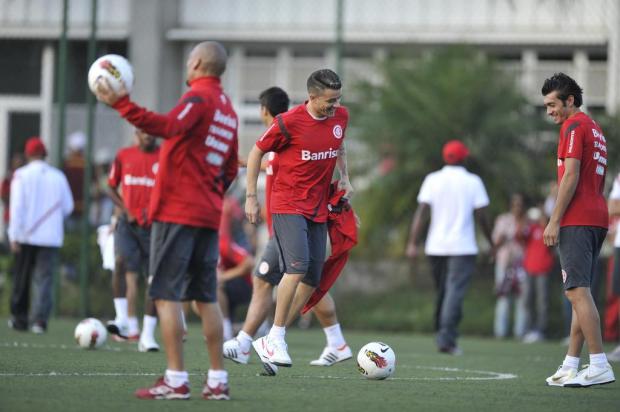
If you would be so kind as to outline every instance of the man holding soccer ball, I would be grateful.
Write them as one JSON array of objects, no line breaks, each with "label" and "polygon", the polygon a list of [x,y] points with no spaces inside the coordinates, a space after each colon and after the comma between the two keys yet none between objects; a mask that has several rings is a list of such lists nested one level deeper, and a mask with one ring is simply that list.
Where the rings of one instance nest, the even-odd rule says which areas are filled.
[{"label": "man holding soccer ball", "polygon": [[143,399],[188,399],[190,395],[188,375],[184,363],[183,352],[182,301],[195,300],[198,308],[211,364],[202,394],[204,399],[229,400],[228,377],[223,365],[222,348],[222,324],[221,313],[216,301],[218,246],[218,231],[220,223],[223,195],[236,176],[238,165],[237,116],[228,97],[222,90],[220,79],[226,68],[227,55],[223,46],[216,42],[203,42],[193,48],[186,62],[188,90],[169,114],[160,114],[148,111],[132,102],[125,91],[115,92],[105,78],[98,81],[95,93],[98,99],[114,108],[127,120],[142,131],[164,138],[160,151],[159,167],[151,197],[148,219],[152,222],[150,262],[149,266],[150,295],[155,302],[160,320],[168,367],[164,376],[151,387],[137,390],[136,397]]}]

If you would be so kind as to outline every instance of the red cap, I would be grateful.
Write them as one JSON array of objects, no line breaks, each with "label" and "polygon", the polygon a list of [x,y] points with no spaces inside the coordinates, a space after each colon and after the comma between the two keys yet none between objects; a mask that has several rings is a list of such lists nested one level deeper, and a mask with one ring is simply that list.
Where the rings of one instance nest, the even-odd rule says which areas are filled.
[{"label": "red cap", "polygon": [[442,152],[444,162],[451,165],[456,164],[462,163],[469,155],[469,150],[462,141],[456,140],[452,140],[444,144]]},{"label": "red cap", "polygon": [[44,144],[39,137],[30,137],[27,141],[25,147],[25,155],[29,157],[38,156],[46,156],[47,152]]}]

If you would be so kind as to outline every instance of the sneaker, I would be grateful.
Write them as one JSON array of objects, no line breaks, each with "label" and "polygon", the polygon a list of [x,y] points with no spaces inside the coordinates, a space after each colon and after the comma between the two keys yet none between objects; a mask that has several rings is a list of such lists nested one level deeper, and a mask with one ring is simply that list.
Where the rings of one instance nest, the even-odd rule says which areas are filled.
[{"label": "sneaker", "polygon": [[441,353],[447,354],[455,356],[459,356],[463,355],[463,353],[462,349],[457,346],[452,346],[454,347],[441,347],[437,349]]},{"label": "sneaker", "polygon": [[565,382],[577,376],[577,368],[565,368],[561,365],[553,375],[545,379],[548,386],[557,386],[561,387],[564,386]]},{"label": "sneaker", "polygon": [[8,327],[14,330],[19,331],[27,331],[27,324],[23,322],[18,321],[14,319],[9,319],[8,322]]},{"label": "sneaker", "polygon": [[278,366],[287,367],[292,367],[292,361],[287,351],[287,345],[284,339],[278,340],[272,340],[267,336],[263,341],[264,348],[266,353],[267,353],[269,362],[274,364]]},{"label": "sneaker", "polygon": [[330,366],[336,363],[347,360],[352,358],[352,352],[349,346],[345,342],[345,344],[338,348],[325,347],[319,358],[310,362],[310,365],[315,366]]},{"label": "sneaker", "polygon": [[543,334],[537,331],[532,331],[525,334],[522,340],[523,343],[529,344],[544,341],[544,337]]},{"label": "sneaker", "polygon": [[40,323],[34,323],[31,328],[31,332],[35,334],[42,334],[46,333],[46,326]]},{"label": "sneaker", "polygon": [[129,334],[128,332],[128,328],[127,324],[118,322],[116,320],[112,320],[107,322],[106,327],[107,331],[111,334],[115,336],[117,336],[125,340],[127,339]]},{"label": "sneaker", "polygon": [[278,371],[278,366],[270,362],[265,349],[266,345],[267,338],[268,337],[264,336],[252,342],[252,346],[259,357],[262,363],[265,370],[265,374],[268,376],[275,376]]},{"label": "sneaker", "polygon": [[620,345],[618,345],[614,350],[606,355],[609,362],[620,362]]},{"label": "sneaker", "polygon": [[160,348],[157,342],[152,338],[144,338],[140,337],[138,344],[138,351],[141,352],[158,352]]},{"label": "sneaker", "polygon": [[242,364],[247,364],[249,360],[250,356],[250,351],[244,352],[241,348],[239,341],[235,338],[225,341],[223,347],[223,357],[231,360],[237,363]]},{"label": "sneaker", "polygon": [[177,388],[173,388],[166,383],[164,378],[162,375],[152,387],[139,389],[135,391],[135,396],[140,399],[169,400],[181,400],[190,398],[190,391],[188,383],[186,383]]},{"label": "sneaker", "polygon": [[220,383],[215,387],[210,387],[206,381],[202,393],[203,398],[207,400],[230,400],[229,392],[229,388],[227,383]]},{"label": "sneaker", "polygon": [[566,381],[563,386],[566,387],[590,387],[590,386],[606,384],[615,382],[615,378],[611,366],[608,362],[602,369],[593,365],[590,365],[581,370],[576,376]]}]

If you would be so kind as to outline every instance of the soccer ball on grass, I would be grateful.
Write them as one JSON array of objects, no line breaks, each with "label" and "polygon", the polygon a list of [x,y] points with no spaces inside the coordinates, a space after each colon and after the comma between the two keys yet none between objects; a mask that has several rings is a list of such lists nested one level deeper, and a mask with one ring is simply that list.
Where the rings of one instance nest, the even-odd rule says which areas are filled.
[{"label": "soccer ball on grass", "polygon": [[99,347],[105,343],[107,336],[107,331],[103,324],[98,320],[94,318],[88,318],[81,321],[77,326],[74,333],[75,340],[80,347],[87,349],[94,349]]},{"label": "soccer ball on grass", "polygon": [[361,348],[357,356],[358,371],[364,376],[369,379],[381,380],[390,377],[395,371],[396,362],[395,353],[389,345],[381,342],[370,342]]}]

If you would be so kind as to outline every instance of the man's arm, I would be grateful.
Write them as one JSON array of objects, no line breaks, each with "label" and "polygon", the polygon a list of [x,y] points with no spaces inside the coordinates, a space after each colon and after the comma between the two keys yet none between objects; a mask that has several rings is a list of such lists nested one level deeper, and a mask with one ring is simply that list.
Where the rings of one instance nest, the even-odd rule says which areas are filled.
[{"label": "man's arm", "polygon": [[354,190],[350,182],[348,172],[346,154],[345,142],[343,141],[338,151],[337,161],[336,165],[340,176],[340,180],[338,186],[338,190],[345,190],[345,194],[344,197],[350,199],[354,192]]},{"label": "man's arm", "polygon": [[620,216],[620,199],[611,199],[608,201],[608,205],[609,215],[612,217]]},{"label": "man's arm", "polygon": [[545,245],[549,246],[553,246],[558,243],[560,223],[563,216],[574,195],[580,176],[580,160],[575,158],[564,158],[565,172],[558,188],[558,196],[551,216],[548,224],[544,232],[543,237]]},{"label": "man's arm", "polygon": [[474,214],[475,218],[491,248],[490,253],[491,256],[494,256],[497,246],[493,240],[491,225],[490,220],[488,213],[488,207],[485,206],[474,210]]},{"label": "man's arm", "polygon": [[258,224],[260,213],[260,208],[257,196],[257,181],[260,169],[261,162],[264,152],[255,145],[254,145],[249,154],[248,158],[246,176],[246,196],[245,211],[248,221],[253,224]]},{"label": "man's arm", "polygon": [[225,282],[244,275],[251,272],[254,265],[254,260],[251,255],[247,255],[242,262],[235,266],[229,269],[225,270],[218,274],[218,280]]},{"label": "man's arm", "polygon": [[406,250],[407,257],[414,258],[418,255],[418,246],[421,240],[422,235],[430,220],[430,205],[426,203],[420,202],[414,214]]},{"label": "man's arm", "polygon": [[23,218],[23,212],[26,205],[25,199],[23,199],[24,191],[22,179],[18,176],[14,176],[11,185],[10,196],[8,237],[10,241],[11,249],[13,253],[18,253],[20,250],[19,242],[23,234],[24,227]]}]

